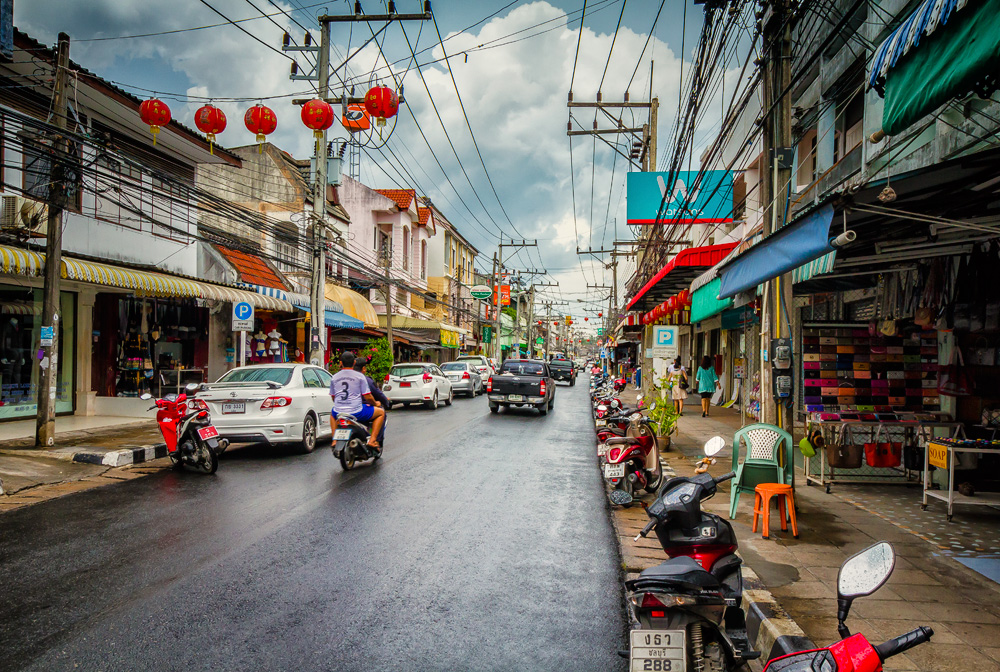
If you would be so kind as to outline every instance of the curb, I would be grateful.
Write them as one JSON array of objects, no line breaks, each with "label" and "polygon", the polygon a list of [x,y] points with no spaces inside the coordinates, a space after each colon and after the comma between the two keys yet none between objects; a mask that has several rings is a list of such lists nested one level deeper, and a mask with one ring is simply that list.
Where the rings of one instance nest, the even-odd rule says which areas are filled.
[{"label": "curb", "polygon": [[167,456],[167,448],[165,443],[149,445],[104,452],[92,452],[84,451],[71,453],[70,461],[116,467],[145,462]]}]

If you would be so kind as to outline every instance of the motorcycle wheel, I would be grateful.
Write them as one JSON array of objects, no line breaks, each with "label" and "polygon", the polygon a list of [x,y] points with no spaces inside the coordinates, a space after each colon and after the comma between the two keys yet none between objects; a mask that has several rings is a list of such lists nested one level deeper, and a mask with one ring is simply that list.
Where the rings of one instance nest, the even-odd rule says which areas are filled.
[{"label": "motorcycle wheel", "polygon": [[214,474],[217,470],[219,462],[218,457],[212,449],[205,445],[201,445],[198,452],[199,459],[197,468],[201,473],[208,474]]},{"label": "motorcycle wheel", "polygon": [[663,482],[662,466],[659,474],[654,481],[649,481],[644,489],[648,492],[655,493],[660,486]]},{"label": "motorcycle wheel", "polygon": [[354,456],[354,451],[351,445],[351,442],[348,442],[341,454],[339,459],[343,470],[348,471],[354,467],[356,460]]},{"label": "motorcycle wheel", "polygon": [[169,457],[171,461],[173,469],[178,470],[183,469],[183,463],[175,454],[171,454]]}]

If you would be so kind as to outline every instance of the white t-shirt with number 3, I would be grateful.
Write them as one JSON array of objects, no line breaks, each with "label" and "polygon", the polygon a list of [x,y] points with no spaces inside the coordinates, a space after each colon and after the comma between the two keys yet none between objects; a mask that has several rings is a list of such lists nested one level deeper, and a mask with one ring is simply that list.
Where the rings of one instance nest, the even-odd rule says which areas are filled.
[{"label": "white t-shirt with number 3", "polygon": [[334,400],[333,411],[337,414],[346,413],[355,414],[361,411],[363,406],[363,395],[370,392],[366,376],[362,373],[351,369],[343,369],[333,376],[330,387],[330,393]]}]

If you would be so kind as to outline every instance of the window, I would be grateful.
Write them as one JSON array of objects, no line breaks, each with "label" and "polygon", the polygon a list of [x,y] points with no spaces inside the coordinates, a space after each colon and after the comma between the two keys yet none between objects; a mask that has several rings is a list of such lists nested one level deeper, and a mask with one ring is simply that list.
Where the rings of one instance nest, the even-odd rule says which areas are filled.
[{"label": "window", "polygon": [[308,388],[320,388],[324,387],[320,380],[316,369],[306,368],[302,370],[303,387]]},{"label": "window", "polygon": [[421,241],[421,252],[420,271],[420,275],[421,279],[426,279],[427,275],[427,245],[426,241]]},{"label": "window", "polygon": [[242,367],[228,372],[219,379],[220,383],[262,382],[260,383],[273,382],[283,386],[289,382],[292,376],[293,368],[289,367]]},{"label": "window", "polygon": [[298,258],[298,230],[295,224],[288,222],[281,222],[276,227],[274,237],[274,253],[279,271],[290,272],[297,266]]},{"label": "window", "polygon": [[408,271],[410,266],[409,262],[410,248],[410,233],[408,228],[404,227],[403,232],[403,238],[402,267],[404,271]]},{"label": "window", "polygon": [[425,365],[413,364],[415,365],[400,365],[394,366],[391,370],[390,375],[394,377],[406,377],[422,375],[425,371]]},{"label": "window", "polygon": [[332,381],[332,374],[327,371],[323,369],[314,369],[319,377],[322,387],[328,389]]},{"label": "window", "polygon": [[[49,187],[51,180],[52,161],[49,148],[31,139],[24,139],[23,144],[23,187],[25,195],[45,202],[50,198]],[[81,154],[81,143],[73,143],[69,152],[77,159],[65,165],[66,208],[79,212],[81,208],[81,173],[79,167],[79,158]]]},{"label": "window", "polygon": [[377,236],[378,244],[377,249],[380,258],[387,266],[391,265],[392,251],[390,234],[379,230]]}]

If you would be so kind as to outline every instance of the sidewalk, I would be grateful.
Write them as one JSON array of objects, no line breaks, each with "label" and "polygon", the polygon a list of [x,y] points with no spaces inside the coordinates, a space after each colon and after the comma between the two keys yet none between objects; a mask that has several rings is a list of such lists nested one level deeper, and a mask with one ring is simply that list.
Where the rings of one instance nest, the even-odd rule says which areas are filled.
[{"label": "sidewalk", "polygon": [[[871,597],[856,600],[847,625],[853,630],[879,641],[904,633],[919,625],[930,625],[935,631],[933,641],[887,661],[885,669],[927,672],[1000,672],[1000,585],[970,568],[951,553],[951,545],[938,543],[944,536],[966,536],[969,547],[984,548],[981,530],[996,532],[998,520],[968,520],[958,526],[947,523],[939,510],[920,511],[918,491],[895,485],[836,486],[831,495],[816,487],[806,487],[800,471],[795,478],[800,538],[779,530],[777,513],[773,511],[771,540],[751,532],[753,496],[742,496],[734,525],[745,561],[810,639],[822,646],[838,640],[836,624],[836,583],[838,568],[848,556],[878,541],[890,541],[897,554],[896,570],[885,587]],[[714,407],[709,418],[702,419],[699,412],[683,417],[665,460],[679,475],[693,472],[693,457],[701,455],[705,440],[719,434],[731,445],[733,432],[741,426],[738,412]],[[900,519],[875,513],[881,501],[904,498],[909,516]],[[728,516],[729,492],[721,487],[718,495],[704,504],[705,510]],[[731,449],[725,450],[711,470],[716,475],[731,470]]]},{"label": "sidewalk", "polygon": [[[123,470],[119,467],[146,463],[166,456],[165,447],[155,421],[131,418],[85,417],[56,418],[56,444],[46,449],[34,449],[34,420],[0,424],[0,512],[89,488],[142,475],[143,469]],[[163,464],[156,463],[153,469],[163,468]]]}]

